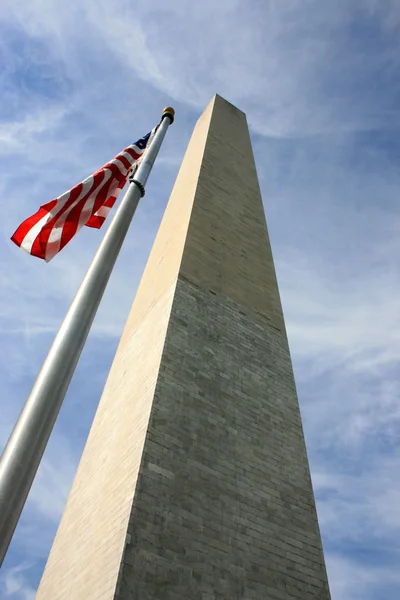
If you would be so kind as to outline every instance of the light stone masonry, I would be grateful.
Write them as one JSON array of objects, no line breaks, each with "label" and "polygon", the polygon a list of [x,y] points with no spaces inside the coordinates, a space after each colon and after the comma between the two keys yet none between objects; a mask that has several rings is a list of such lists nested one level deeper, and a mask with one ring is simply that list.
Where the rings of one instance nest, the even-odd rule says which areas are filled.
[{"label": "light stone masonry", "polygon": [[119,345],[38,592],[37,600],[330,600],[330,596],[292,368],[272,256],[245,115],[220,97],[215,96],[197,123]]}]

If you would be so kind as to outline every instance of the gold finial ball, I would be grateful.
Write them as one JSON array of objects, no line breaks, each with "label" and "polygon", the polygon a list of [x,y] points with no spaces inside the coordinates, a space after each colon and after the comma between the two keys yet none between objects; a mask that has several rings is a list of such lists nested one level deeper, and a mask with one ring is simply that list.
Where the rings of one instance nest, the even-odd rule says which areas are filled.
[{"label": "gold finial ball", "polygon": [[172,124],[174,120],[175,112],[175,110],[171,107],[165,107],[162,112],[162,118],[166,117],[167,115],[170,119],[170,123]]}]

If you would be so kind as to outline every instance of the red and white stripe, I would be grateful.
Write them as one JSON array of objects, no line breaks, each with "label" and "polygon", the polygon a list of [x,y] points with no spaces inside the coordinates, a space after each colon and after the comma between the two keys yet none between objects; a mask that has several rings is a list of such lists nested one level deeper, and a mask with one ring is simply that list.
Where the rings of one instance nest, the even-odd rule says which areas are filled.
[{"label": "red and white stripe", "polygon": [[146,146],[143,150],[135,144],[129,146],[95,173],[59,197],[41,206],[37,213],[25,220],[18,228],[11,238],[13,242],[27,252],[48,262],[66,245],[83,225],[100,229],[120,192],[125,185],[133,166],[139,163],[154,136],[155,130],[153,128]]}]

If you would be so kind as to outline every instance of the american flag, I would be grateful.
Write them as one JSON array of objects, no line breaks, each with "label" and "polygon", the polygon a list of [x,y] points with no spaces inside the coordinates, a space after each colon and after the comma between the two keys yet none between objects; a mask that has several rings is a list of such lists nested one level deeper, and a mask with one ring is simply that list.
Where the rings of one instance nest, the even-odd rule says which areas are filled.
[{"label": "american flag", "polygon": [[144,137],[126,148],[111,161],[105,165],[91,176],[57,198],[41,206],[37,212],[22,223],[15,232],[11,238],[13,242],[27,252],[48,262],[67,244],[83,225],[95,228],[101,227],[124,186],[130,174],[140,162],[151,143],[157,128],[156,127]]}]

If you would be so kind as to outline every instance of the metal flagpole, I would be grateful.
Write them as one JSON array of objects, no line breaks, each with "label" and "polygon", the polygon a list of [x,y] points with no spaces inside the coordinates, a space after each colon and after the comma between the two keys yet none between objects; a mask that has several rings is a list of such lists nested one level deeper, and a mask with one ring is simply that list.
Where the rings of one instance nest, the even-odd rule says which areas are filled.
[{"label": "metal flagpole", "polygon": [[162,121],[149,148],[146,152],[122,201],[100,245],[60,328],[24,407],[14,428],[0,460],[0,567],[5,556],[55,422],[105,289],[139,201],[144,194],[144,188],[168,127],[174,121],[174,110],[168,106],[162,113]]}]

